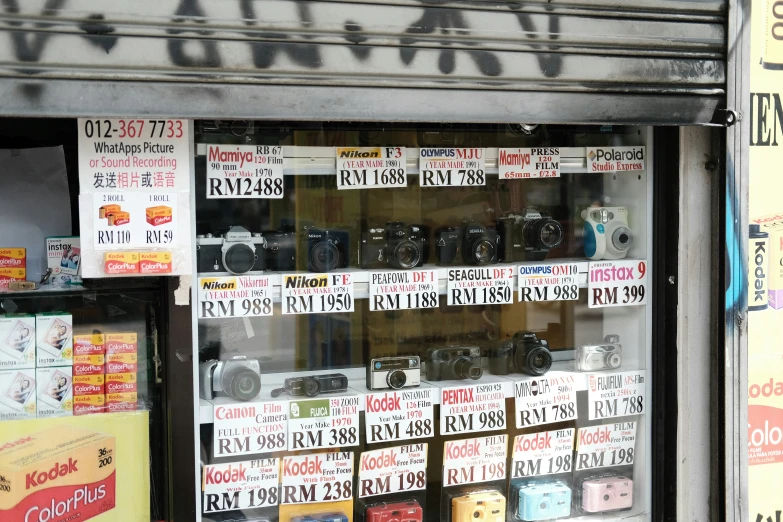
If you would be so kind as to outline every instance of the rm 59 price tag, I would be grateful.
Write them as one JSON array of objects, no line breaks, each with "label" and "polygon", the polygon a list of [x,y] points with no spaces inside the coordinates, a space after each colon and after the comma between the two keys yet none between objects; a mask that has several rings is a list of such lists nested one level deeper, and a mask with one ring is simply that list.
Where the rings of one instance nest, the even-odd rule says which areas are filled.
[{"label": "rm 59 price tag", "polygon": [[638,415],[642,415],[646,412],[647,406],[645,399],[645,371],[588,374],[588,396],[589,418],[591,420]]},{"label": "rm 59 price tag", "polygon": [[608,467],[630,465],[634,464],[635,448],[636,422],[627,422],[594,426],[579,429],[577,433],[577,449],[575,467],[576,471]]},{"label": "rm 59 price tag", "polygon": [[399,270],[401,271],[370,272],[370,311],[399,310],[429,308],[435,308],[439,305],[438,286],[438,272],[434,270]]},{"label": "rm 59 price tag", "polygon": [[492,268],[473,268],[449,269],[447,279],[447,302],[448,306],[470,305],[513,304],[513,283],[514,267],[494,267]]},{"label": "rm 59 price tag", "polygon": [[478,483],[497,480],[506,480],[506,461],[508,446],[508,434],[470,439],[450,441],[445,442],[443,477],[443,487]]},{"label": "rm 59 price tag", "polygon": [[636,261],[624,260],[622,261],[605,261],[593,262],[589,263],[588,286],[588,307],[594,308],[620,306],[641,305],[647,304],[647,261]]},{"label": "rm 59 price tag", "polygon": [[233,510],[277,506],[280,500],[279,489],[279,458],[266,459],[205,466],[203,472],[204,514]]},{"label": "rm 59 price tag", "polygon": [[333,448],[359,445],[359,404],[360,396],[344,396],[327,399],[313,399],[289,402],[289,451],[296,451],[306,449]]},{"label": "rm 59 price tag", "polygon": [[282,482],[281,501],[283,505],[342,501],[351,499],[353,495],[353,452],[338,452],[284,457]]},{"label": "rm 59 price tag", "polygon": [[482,186],[486,185],[485,162],[485,149],[477,148],[421,148],[420,153],[419,165],[420,175],[419,181],[421,187],[452,186]]},{"label": "rm 59 price tag", "polygon": [[240,317],[238,318],[269,316],[273,315],[271,276],[235,276],[227,277],[198,278],[198,302],[199,318],[204,319],[227,318]]},{"label": "rm 59 price tag", "polygon": [[516,268],[518,276],[518,302],[556,301],[575,300],[579,299],[579,287],[580,271],[584,282],[584,272],[587,272],[587,263],[570,263],[568,264],[550,264],[520,265]]},{"label": "rm 59 price tag", "polygon": [[373,393],[365,395],[365,416],[366,436],[368,443],[386,442],[422,438],[428,438],[434,435],[433,393],[438,390],[434,388],[418,388],[410,391],[401,390],[379,393]]},{"label": "rm 59 price tag", "polygon": [[518,429],[551,423],[575,420],[577,416],[575,376],[566,372],[553,372],[548,377],[530,378],[514,383],[516,412],[516,425]]},{"label": "rm 59 price tag", "polygon": [[253,145],[207,145],[207,184],[206,195],[208,199],[242,198],[279,199],[283,197],[283,152],[281,146]]},{"label": "rm 59 price tag", "polygon": [[281,295],[283,314],[314,314],[348,312],[354,312],[354,285],[352,273],[330,273],[328,274],[284,274],[282,278]]},{"label": "rm 59 price tag", "polygon": [[213,456],[220,457],[264,453],[287,450],[287,443],[288,403],[284,401],[260,402],[220,404],[223,398],[215,398],[214,403],[214,421]]},{"label": "rm 59 price tag", "polygon": [[572,472],[573,465],[574,428],[537,433],[519,435],[515,438],[512,459],[512,469],[511,478],[522,478]]},{"label": "rm 59 price tag", "polygon": [[359,483],[359,498],[368,497],[385,494],[424,490],[426,485],[427,444],[417,444],[389,448],[362,453],[360,460]]},{"label": "rm 59 price tag", "polygon": [[440,422],[440,429],[441,435],[449,435],[506,429],[505,398],[511,384],[510,380],[494,383],[441,389]]},{"label": "rm 59 price tag", "polygon": [[402,147],[362,147],[360,148],[336,148],[337,185],[338,189],[359,189],[393,187],[407,187],[407,163],[406,149]]}]

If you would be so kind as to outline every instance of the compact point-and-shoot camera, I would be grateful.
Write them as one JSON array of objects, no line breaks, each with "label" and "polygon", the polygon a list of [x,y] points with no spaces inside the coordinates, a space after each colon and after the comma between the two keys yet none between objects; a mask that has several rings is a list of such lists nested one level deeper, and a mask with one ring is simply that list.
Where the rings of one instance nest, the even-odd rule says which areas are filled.
[{"label": "compact point-and-shoot camera", "polygon": [[372,359],[367,367],[366,380],[366,385],[369,390],[396,389],[419,386],[421,381],[421,365],[419,356],[397,356]]},{"label": "compact point-and-shoot camera", "polygon": [[533,481],[525,484],[519,485],[517,489],[518,497],[518,518],[523,521],[530,521],[549,520],[558,518],[569,517],[571,513],[572,492],[564,480],[548,480]]},{"label": "compact point-and-shoot camera", "polygon": [[576,348],[576,368],[580,371],[594,371],[619,368],[622,363],[622,347],[620,344],[620,339],[618,335],[612,334],[605,336],[603,344],[591,345],[581,345]]},{"label": "compact point-and-shoot camera", "polygon": [[273,397],[277,397],[284,393],[294,396],[302,396],[313,397],[323,393],[334,393],[345,392],[348,387],[348,379],[344,374],[336,373],[319,375],[302,377],[294,377],[285,379],[283,387],[274,389],[271,393]]},{"label": "compact point-and-shoot camera", "polygon": [[423,522],[423,509],[417,500],[413,499],[404,501],[377,504],[367,507],[365,514],[365,522]]},{"label": "compact point-and-shoot camera", "polygon": [[261,390],[260,371],[261,362],[257,359],[249,359],[244,356],[236,356],[227,361],[210,360],[200,364],[200,397],[207,400],[211,400],[217,395],[229,396],[237,400],[248,401],[256,397]]},{"label": "compact point-and-shoot camera", "polygon": [[585,256],[592,260],[612,260],[625,258],[633,242],[633,234],[628,225],[628,210],[624,207],[591,207],[582,211],[581,215],[584,220],[584,244]]},{"label": "compact point-and-shoot camera", "polygon": [[594,478],[588,478],[581,483],[582,508],[585,512],[594,513],[627,509],[631,508],[633,503],[633,481],[629,478],[623,475],[613,475]]},{"label": "compact point-and-shoot camera", "polygon": [[500,236],[498,260],[502,262],[527,261],[541,261],[545,259],[549,251],[562,243],[564,234],[562,225],[547,214],[533,209],[525,209],[521,215],[510,215],[497,220],[497,229]]},{"label": "compact point-and-shoot camera", "polygon": [[452,498],[452,522],[505,522],[506,499],[499,491],[487,491],[485,492],[478,492]]},{"label": "compact point-and-shoot camera", "polygon": [[480,348],[475,346],[450,346],[439,348],[432,348],[428,350],[426,372],[427,380],[434,381],[471,379],[478,380],[482,375]]}]

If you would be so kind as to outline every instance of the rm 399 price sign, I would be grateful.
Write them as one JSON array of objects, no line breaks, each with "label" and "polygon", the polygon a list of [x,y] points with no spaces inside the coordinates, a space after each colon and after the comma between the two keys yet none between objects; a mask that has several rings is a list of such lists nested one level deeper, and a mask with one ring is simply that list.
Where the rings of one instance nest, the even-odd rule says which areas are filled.
[{"label": "rm 399 price sign", "polygon": [[601,261],[589,263],[588,284],[588,305],[591,308],[640,305],[647,304],[648,289],[647,284],[648,266],[647,261],[620,260],[622,261]]}]

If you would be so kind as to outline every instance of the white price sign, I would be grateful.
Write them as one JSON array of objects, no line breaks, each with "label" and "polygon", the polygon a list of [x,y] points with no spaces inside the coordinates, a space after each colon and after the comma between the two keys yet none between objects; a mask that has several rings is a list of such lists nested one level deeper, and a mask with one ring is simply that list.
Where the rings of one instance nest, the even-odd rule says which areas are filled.
[{"label": "white price sign", "polygon": [[449,441],[445,442],[443,477],[443,487],[471,484],[497,480],[505,480],[507,471],[506,464],[508,445],[508,434],[470,439]]},{"label": "white price sign", "polygon": [[511,478],[523,478],[572,472],[573,465],[574,428],[521,435],[516,436],[513,447]]},{"label": "white price sign", "polygon": [[204,514],[233,510],[278,506],[280,497],[279,492],[279,459],[274,458],[224,464],[208,465],[204,467],[203,474]]},{"label": "white price sign", "polygon": [[475,268],[457,268],[448,270],[447,285],[447,302],[448,306],[468,305],[513,304],[513,285],[514,267],[477,267]]},{"label": "white price sign", "polygon": [[434,435],[434,422],[433,393],[437,390],[433,388],[420,388],[413,390],[400,390],[378,393],[372,393],[365,395],[365,417],[366,437],[368,443],[388,442],[421,438],[428,438]]},{"label": "white price sign", "polygon": [[148,193],[127,191],[119,193],[98,192],[93,195],[93,245],[96,250],[106,250],[120,248],[168,248],[176,246],[179,241],[178,233],[179,219],[177,208],[177,194],[173,192],[152,194]]},{"label": "white price sign", "polygon": [[359,498],[371,497],[377,495],[424,490],[426,485],[427,444],[416,444],[371,451],[362,453],[360,459],[359,482]]},{"label": "white price sign", "polygon": [[645,399],[645,380],[646,372],[642,370],[627,372],[588,374],[588,397],[589,419],[593,420],[644,414],[648,408]]},{"label": "white price sign", "polygon": [[518,302],[556,301],[577,300],[579,296],[579,285],[580,273],[587,273],[587,263],[553,263],[529,265],[520,265],[516,267],[518,278]]},{"label": "white price sign", "polygon": [[624,147],[589,147],[586,149],[587,161],[587,169],[588,173],[605,172],[640,171],[645,169],[645,156],[646,148],[643,146],[628,146]]},{"label": "white price sign", "polygon": [[426,308],[436,308],[438,304],[438,272],[434,270],[415,270],[374,272],[370,272],[370,311],[400,310]]},{"label": "white price sign", "polygon": [[643,305],[647,304],[648,291],[647,286],[647,276],[648,266],[646,261],[620,260],[622,261],[601,261],[589,263],[588,284],[588,307],[593,308],[620,306]]},{"label": "white price sign", "polygon": [[560,177],[560,148],[500,148],[498,160],[499,179],[518,179]]},{"label": "white price sign", "polygon": [[343,396],[326,399],[312,399],[289,402],[288,447],[289,451],[296,451],[306,449],[331,448],[354,446],[359,444],[359,406],[360,396]]},{"label": "white price sign", "polygon": [[198,279],[198,311],[200,319],[271,316],[273,313],[271,276],[234,276],[232,277],[203,277]]},{"label": "white price sign", "polygon": [[485,162],[486,150],[481,148],[421,148],[420,152],[419,165],[420,175],[419,182],[421,187],[460,186],[482,186],[486,184]]},{"label": "white price sign", "polygon": [[213,199],[244,198],[279,199],[283,197],[283,150],[282,146],[257,145],[207,145],[207,179],[206,198]]},{"label": "white price sign", "polygon": [[281,490],[281,505],[298,504],[304,504],[350,500],[353,495],[353,468],[354,452],[338,452],[284,457]]},{"label": "white price sign", "polygon": [[576,387],[574,374],[563,372],[552,372],[545,377],[529,378],[514,383],[516,412],[516,427],[520,429],[532,426],[575,420],[577,415]]},{"label": "white price sign", "polygon": [[360,189],[394,187],[407,187],[407,180],[406,149],[402,147],[361,147],[341,148],[337,147],[336,153],[337,189]]},{"label": "white price sign", "polygon": [[351,273],[331,273],[311,274],[286,274],[282,275],[281,297],[283,314],[312,314],[350,312],[354,312],[354,281]]},{"label": "white price sign", "polygon": [[624,423],[606,424],[588,427],[579,429],[577,433],[577,450],[575,466],[576,471],[608,467],[630,465],[634,464],[635,450],[636,422],[626,422]]},{"label": "white price sign", "polygon": [[287,449],[287,443],[288,403],[284,401],[219,404],[220,398],[215,399],[214,410],[213,456],[218,457],[265,453],[276,451],[283,451]]},{"label": "white price sign", "polygon": [[510,389],[511,381],[504,381],[495,383],[454,387],[441,389],[440,422],[440,435],[449,435],[506,429],[505,397]]}]

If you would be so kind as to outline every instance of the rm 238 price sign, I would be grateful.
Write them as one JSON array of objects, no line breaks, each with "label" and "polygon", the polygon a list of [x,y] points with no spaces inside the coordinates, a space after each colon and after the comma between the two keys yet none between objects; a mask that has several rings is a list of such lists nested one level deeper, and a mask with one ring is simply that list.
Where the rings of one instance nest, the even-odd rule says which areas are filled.
[{"label": "rm 238 price sign", "polygon": [[647,285],[648,265],[647,261],[620,260],[622,261],[601,261],[589,263],[588,286],[588,307],[593,308],[638,305],[647,305],[648,290]]},{"label": "rm 238 price sign", "polygon": [[239,317],[239,318],[269,316],[273,315],[271,278],[267,276],[236,276],[230,277],[198,278],[198,302],[199,318],[204,319],[226,318]]},{"label": "rm 238 price sign", "polygon": [[338,452],[284,457],[283,462],[281,504],[285,505],[343,501],[352,499],[353,493],[353,468],[354,452]]},{"label": "rm 238 price sign", "polygon": [[279,489],[279,459],[271,458],[226,464],[208,465],[204,467],[204,513],[213,513],[232,510],[277,506],[280,500]]}]

